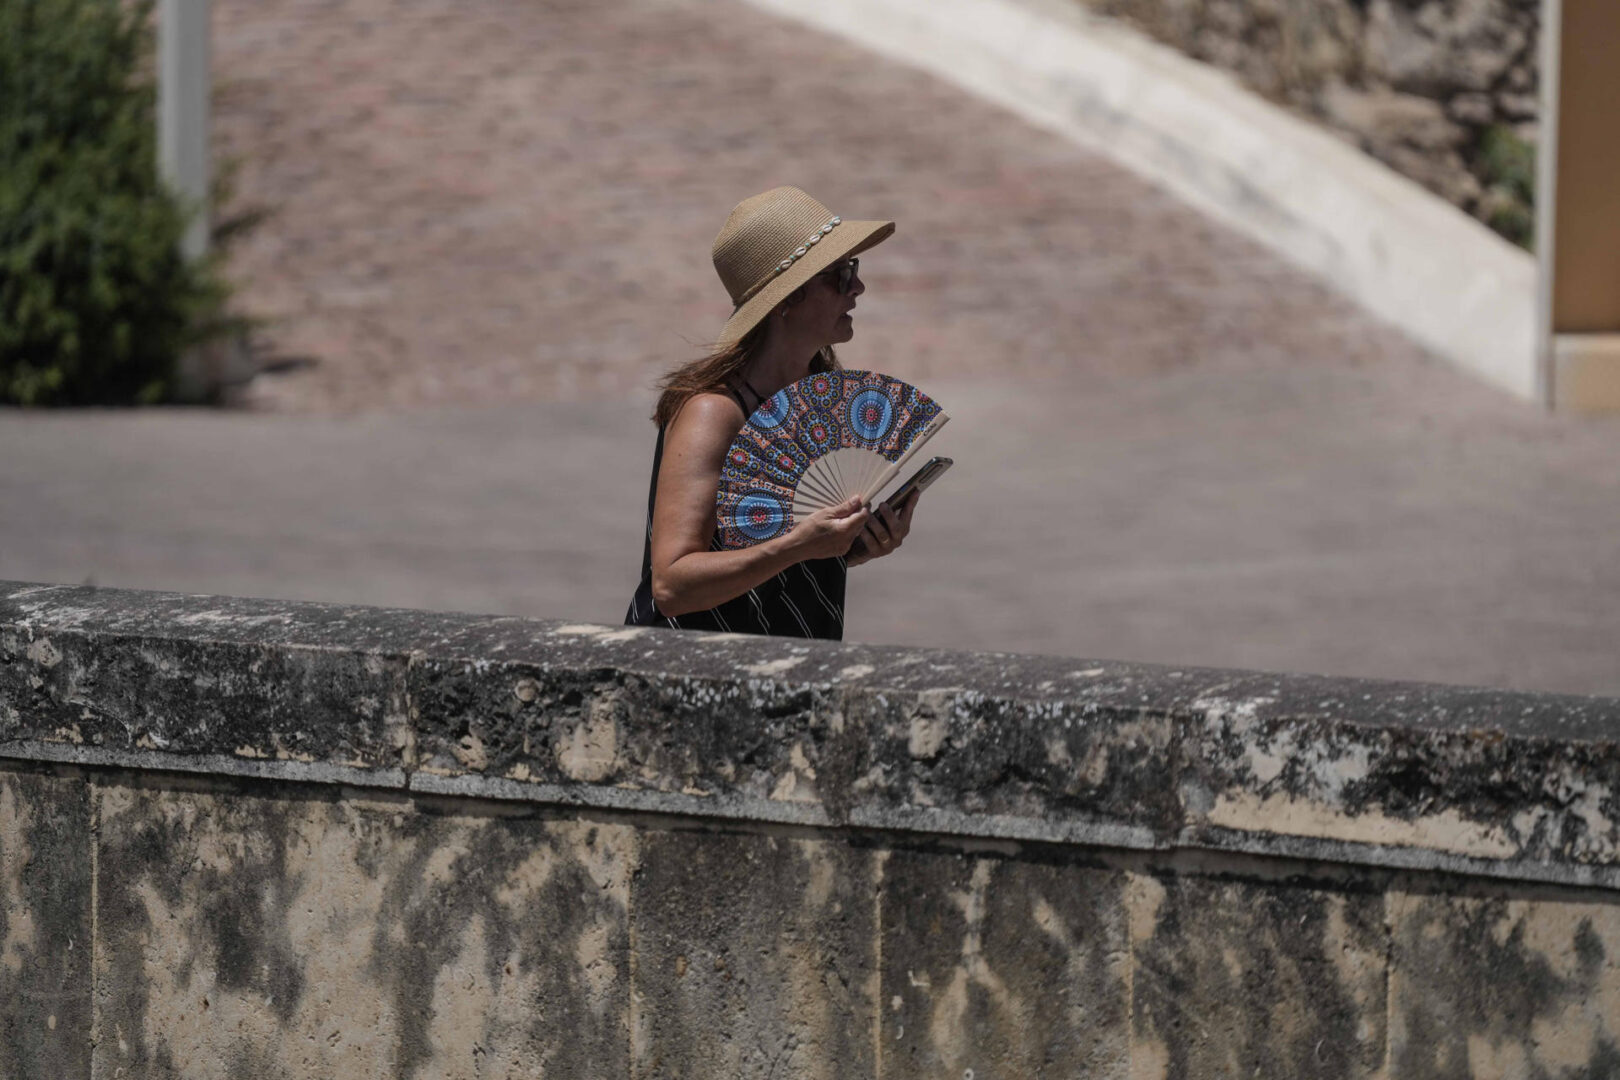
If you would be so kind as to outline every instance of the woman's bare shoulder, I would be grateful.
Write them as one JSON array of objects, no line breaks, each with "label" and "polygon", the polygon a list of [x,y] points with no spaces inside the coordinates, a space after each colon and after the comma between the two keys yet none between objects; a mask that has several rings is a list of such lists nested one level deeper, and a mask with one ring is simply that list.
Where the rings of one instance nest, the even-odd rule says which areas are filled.
[{"label": "woman's bare shoulder", "polygon": [[669,435],[672,439],[680,438],[703,442],[722,440],[728,444],[740,429],[746,418],[736,400],[726,394],[717,392],[700,392],[689,398],[676,413],[671,422]]}]

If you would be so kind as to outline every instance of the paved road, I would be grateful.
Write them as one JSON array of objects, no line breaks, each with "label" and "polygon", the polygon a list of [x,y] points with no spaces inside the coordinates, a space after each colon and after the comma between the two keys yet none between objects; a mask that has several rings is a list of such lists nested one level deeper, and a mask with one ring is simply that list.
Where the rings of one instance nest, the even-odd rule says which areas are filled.
[{"label": "paved road", "polygon": [[[1544,418],[1433,364],[1355,370],[1188,371],[1026,389],[1005,383],[942,381],[929,384],[954,416],[938,443],[960,463],[920,507],[915,534],[899,554],[853,572],[848,626],[851,639],[1612,693],[1620,692],[1620,500],[1614,465],[1620,425]],[[0,417],[0,577],[320,599],[608,621],[620,619],[635,577],[652,429],[631,402],[456,409],[354,418],[171,412]]]},{"label": "paved road", "polygon": [[617,621],[635,581],[652,436],[649,381],[724,321],[707,245],[735,199],[778,182],[796,180],[847,215],[895,215],[900,231],[862,263],[869,289],[846,361],[916,380],[954,414],[939,444],[960,463],[922,506],[914,538],[897,557],[855,572],[848,633],[861,640],[1620,693],[1620,424],[1545,417],[1439,365],[1296,272],[1115,167],[926,78],[724,0],[223,0],[215,6],[221,143],[244,156],[243,195],[279,210],[234,262],[251,304],[273,317],[273,350],[317,362],[255,386],[252,411],[0,415],[0,577]]}]

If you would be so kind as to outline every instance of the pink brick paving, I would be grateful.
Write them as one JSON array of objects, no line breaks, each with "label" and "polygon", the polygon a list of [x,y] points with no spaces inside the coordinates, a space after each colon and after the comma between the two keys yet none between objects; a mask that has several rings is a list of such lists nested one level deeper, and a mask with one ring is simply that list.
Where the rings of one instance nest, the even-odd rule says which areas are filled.
[{"label": "pink brick paving", "polygon": [[1021,380],[1129,377],[1193,365],[1352,365],[1420,352],[1290,267],[1108,162],[925,76],[725,0],[344,0],[216,0],[216,148],[241,158],[240,201],[274,207],[275,217],[241,245],[230,264],[246,309],[271,319],[266,352],[316,363],[254,384],[246,400],[269,409],[339,411],[635,394],[718,330],[729,308],[707,258],[710,241],[735,200],[778,183],[798,183],[845,216],[897,218],[898,234],[862,263],[868,286],[846,362],[912,378],[1007,375]]}]

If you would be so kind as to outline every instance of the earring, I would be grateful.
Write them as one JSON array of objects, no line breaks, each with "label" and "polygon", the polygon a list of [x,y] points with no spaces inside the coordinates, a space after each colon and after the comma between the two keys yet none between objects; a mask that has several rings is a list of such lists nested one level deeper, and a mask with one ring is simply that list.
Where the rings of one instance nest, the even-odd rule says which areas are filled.
[{"label": "earring", "polygon": [[787,317],[789,312],[787,308],[784,307],[780,312],[781,316],[785,319]]}]

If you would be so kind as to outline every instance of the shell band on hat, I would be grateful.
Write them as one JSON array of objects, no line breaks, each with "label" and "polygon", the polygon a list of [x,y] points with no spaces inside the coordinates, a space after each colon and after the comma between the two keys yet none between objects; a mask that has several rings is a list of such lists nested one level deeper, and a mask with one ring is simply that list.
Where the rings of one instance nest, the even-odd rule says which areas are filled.
[{"label": "shell band on hat", "polygon": [[716,344],[722,346],[734,344],[760,323],[773,308],[819,272],[886,239],[895,229],[892,221],[857,221],[835,215],[818,201],[797,187],[781,186],[737,203],[715,240],[712,251],[713,264],[732,301],[734,309]]},{"label": "shell band on hat", "polygon": [[746,291],[734,306],[734,311],[762,289],[774,278],[791,267],[796,261],[804,256],[825,236],[831,233],[843,220],[835,215],[830,221],[813,234],[787,258],[778,263],[766,277]]}]

